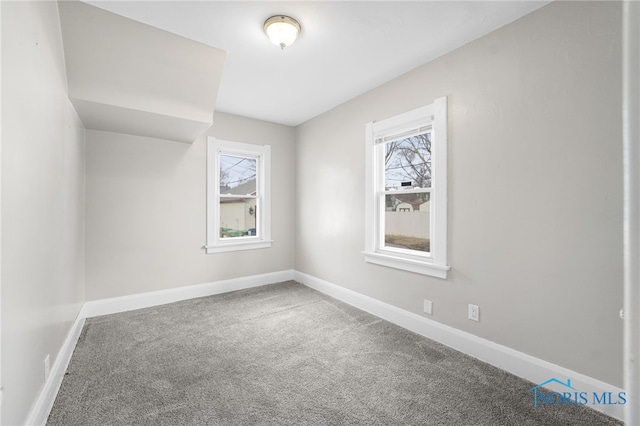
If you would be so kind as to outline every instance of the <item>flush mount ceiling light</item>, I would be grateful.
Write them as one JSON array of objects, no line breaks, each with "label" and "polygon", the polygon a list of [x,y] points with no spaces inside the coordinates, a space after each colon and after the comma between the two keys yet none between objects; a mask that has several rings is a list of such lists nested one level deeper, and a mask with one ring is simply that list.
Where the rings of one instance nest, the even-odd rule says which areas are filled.
[{"label": "flush mount ceiling light", "polygon": [[294,43],[301,31],[301,26],[296,20],[288,16],[280,15],[276,15],[267,19],[264,24],[264,31],[272,42],[283,49]]}]

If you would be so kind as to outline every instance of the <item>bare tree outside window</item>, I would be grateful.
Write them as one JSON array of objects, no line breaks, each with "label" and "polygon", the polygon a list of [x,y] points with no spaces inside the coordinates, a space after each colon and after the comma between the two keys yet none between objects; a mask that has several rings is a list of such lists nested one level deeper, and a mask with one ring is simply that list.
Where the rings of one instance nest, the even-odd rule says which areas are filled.
[{"label": "bare tree outside window", "polygon": [[387,143],[385,147],[385,189],[390,190],[394,189],[425,188],[431,188],[431,132],[418,135]]}]

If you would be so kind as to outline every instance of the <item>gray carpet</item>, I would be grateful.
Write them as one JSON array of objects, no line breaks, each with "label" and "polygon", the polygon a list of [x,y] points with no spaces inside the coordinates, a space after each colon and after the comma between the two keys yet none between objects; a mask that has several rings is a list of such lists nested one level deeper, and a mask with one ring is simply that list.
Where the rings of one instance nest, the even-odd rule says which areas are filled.
[{"label": "gray carpet", "polygon": [[296,283],[287,282],[274,285],[239,291],[87,320],[47,424],[51,426],[64,425],[429,425],[610,425],[621,423],[584,406],[546,405],[534,409],[530,389],[533,384]]}]

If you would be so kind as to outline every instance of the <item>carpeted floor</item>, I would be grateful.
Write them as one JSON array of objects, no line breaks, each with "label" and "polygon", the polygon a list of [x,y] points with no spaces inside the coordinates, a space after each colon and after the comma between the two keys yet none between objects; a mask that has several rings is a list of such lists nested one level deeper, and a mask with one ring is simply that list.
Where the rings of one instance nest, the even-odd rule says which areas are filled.
[{"label": "carpeted floor", "polygon": [[287,282],[87,320],[47,424],[51,426],[92,425],[491,425],[611,425],[622,423],[583,406],[547,405],[534,408],[531,388],[533,384],[296,283]]}]

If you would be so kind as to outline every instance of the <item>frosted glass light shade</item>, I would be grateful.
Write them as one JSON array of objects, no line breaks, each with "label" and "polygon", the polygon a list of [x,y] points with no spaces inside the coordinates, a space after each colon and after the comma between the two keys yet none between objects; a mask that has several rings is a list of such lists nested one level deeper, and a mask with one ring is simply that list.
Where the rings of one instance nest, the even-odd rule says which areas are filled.
[{"label": "frosted glass light shade", "polygon": [[267,19],[264,24],[264,31],[272,42],[283,49],[294,43],[301,31],[301,26],[296,20],[290,17],[281,15],[273,16]]}]

